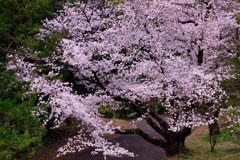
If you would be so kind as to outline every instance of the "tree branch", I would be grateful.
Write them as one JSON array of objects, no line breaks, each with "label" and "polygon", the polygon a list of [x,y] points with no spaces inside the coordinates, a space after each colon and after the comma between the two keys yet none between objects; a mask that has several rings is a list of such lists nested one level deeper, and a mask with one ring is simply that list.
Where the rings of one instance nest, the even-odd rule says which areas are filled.
[{"label": "tree branch", "polygon": [[165,149],[167,145],[168,144],[164,141],[163,140],[154,138],[149,135],[140,129],[138,128],[134,130],[136,131],[135,132],[140,136],[150,143],[157,146],[161,147]]},{"label": "tree branch", "polygon": [[11,42],[6,49],[7,50],[10,48],[13,43],[13,41],[11,41]]},{"label": "tree branch", "polygon": [[41,61],[41,59],[37,57],[32,57],[25,54],[21,52],[14,52],[8,51],[8,50],[1,47],[0,48],[1,50],[9,54],[17,55],[15,54],[25,57],[26,59],[30,59],[36,61]]},{"label": "tree branch", "polygon": [[105,86],[104,86],[100,80],[97,75],[97,72],[96,72],[92,70],[92,72],[96,81],[97,85],[104,90],[106,90]]},{"label": "tree branch", "polygon": [[196,26],[199,26],[197,25],[199,24],[192,20],[184,21],[183,21],[178,20],[178,23],[185,24],[192,23]]},{"label": "tree branch", "polygon": [[[150,126],[158,133],[162,135],[166,140],[168,137],[167,133],[169,126],[161,117],[155,115],[153,116],[158,122],[163,129],[159,128],[158,125],[156,125],[154,121],[148,116],[150,115],[146,115],[145,119]],[[145,113],[139,108],[139,104],[137,104],[130,100],[126,98],[123,98],[119,96],[113,98],[114,100],[119,101],[126,102],[131,104],[131,108],[140,115],[144,115]]]},{"label": "tree branch", "polygon": [[114,132],[121,134],[135,134],[135,133],[142,137],[143,138],[150,143],[157,146],[164,148],[166,148],[167,144],[164,140],[158,139],[151,137],[151,136],[140,129],[138,128],[134,129],[128,129],[123,131],[117,130]]}]

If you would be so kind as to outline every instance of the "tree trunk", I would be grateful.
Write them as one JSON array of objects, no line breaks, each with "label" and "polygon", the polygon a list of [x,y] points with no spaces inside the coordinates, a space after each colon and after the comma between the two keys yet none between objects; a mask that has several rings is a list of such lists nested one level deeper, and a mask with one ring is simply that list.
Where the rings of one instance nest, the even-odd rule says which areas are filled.
[{"label": "tree trunk", "polygon": [[175,155],[181,153],[187,153],[191,152],[185,147],[185,140],[187,136],[191,134],[191,129],[189,128],[184,128],[184,129],[178,132],[172,132],[170,133],[166,148],[165,149],[167,156],[170,156]]},{"label": "tree trunk", "polygon": [[191,134],[191,128],[185,128],[178,132],[176,132],[168,131],[167,135],[168,135],[166,139],[165,137],[165,140],[160,139],[156,139],[153,137],[152,137],[140,129],[139,128],[135,129],[125,130],[124,132],[117,130],[117,133],[124,134],[132,134],[136,133],[147,141],[152,144],[163,148],[166,152],[166,156],[170,156],[175,155],[181,153],[185,153],[185,154],[190,152],[185,146],[185,140],[187,136]]},{"label": "tree trunk", "polygon": [[217,122],[216,120],[215,122],[209,125],[208,124],[209,130],[209,132],[210,136],[214,136],[220,134],[220,130]]}]

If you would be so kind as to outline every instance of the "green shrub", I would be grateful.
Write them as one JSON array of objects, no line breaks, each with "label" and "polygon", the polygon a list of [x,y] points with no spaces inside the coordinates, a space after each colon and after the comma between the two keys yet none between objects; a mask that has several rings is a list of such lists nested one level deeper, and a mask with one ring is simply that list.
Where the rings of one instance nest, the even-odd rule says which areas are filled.
[{"label": "green shrub", "polygon": [[15,158],[20,159],[24,157],[30,157],[34,154],[36,149],[41,145],[42,141],[42,136],[45,135],[46,131],[45,127],[42,124],[41,117],[34,117],[31,112],[36,111],[43,108],[45,106],[36,106],[37,96],[36,94],[30,94],[23,96],[28,89],[28,84],[16,81],[12,71],[4,71],[0,73],[0,140],[0,159],[13,159]]}]

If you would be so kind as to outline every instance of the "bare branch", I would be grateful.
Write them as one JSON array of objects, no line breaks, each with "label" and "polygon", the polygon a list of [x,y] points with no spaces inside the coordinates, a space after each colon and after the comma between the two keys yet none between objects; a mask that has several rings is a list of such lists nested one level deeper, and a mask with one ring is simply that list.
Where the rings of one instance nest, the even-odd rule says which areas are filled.
[{"label": "bare branch", "polygon": [[21,52],[13,52],[6,50],[9,48],[5,49],[1,47],[0,48],[1,50],[9,54],[15,55],[19,55],[25,57],[26,59],[30,59],[36,61],[41,61],[41,59],[37,57],[32,57],[28,55]]},{"label": "bare branch", "polygon": [[166,148],[167,144],[167,142],[163,141],[165,140],[157,139],[152,137],[148,134],[142,130],[138,128],[134,129],[128,129],[123,131],[117,130],[116,129],[116,133],[123,134],[135,134],[135,133],[142,137],[143,138],[150,143],[157,146],[164,148]]}]

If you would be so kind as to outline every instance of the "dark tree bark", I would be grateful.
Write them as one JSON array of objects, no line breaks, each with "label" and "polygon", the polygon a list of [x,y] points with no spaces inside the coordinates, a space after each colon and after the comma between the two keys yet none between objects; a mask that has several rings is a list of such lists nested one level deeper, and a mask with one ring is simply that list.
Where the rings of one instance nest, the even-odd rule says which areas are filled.
[{"label": "dark tree bark", "polygon": [[[208,124],[209,130],[209,134],[210,136],[214,136],[220,134],[220,130],[219,126],[216,119],[215,121],[214,119],[214,123],[213,123],[209,125]],[[214,112],[213,115],[214,117],[218,117],[219,113],[218,111]]]},{"label": "dark tree bark", "polygon": [[[208,125],[209,131],[209,135],[211,136],[220,134],[220,130],[219,126],[216,119],[215,121],[214,119],[214,123]],[[206,111],[207,113],[207,111],[205,107],[201,107],[203,108],[199,108],[198,110],[203,116]],[[210,117],[213,116],[217,118],[218,118],[219,112],[220,111],[217,111],[213,112],[210,116]],[[205,121],[209,121],[211,119],[208,117],[204,119],[207,120]]]},{"label": "dark tree bark", "polygon": [[[151,109],[150,110],[149,115],[147,115],[145,119],[146,119],[147,123],[157,132],[163,136],[165,140],[165,143],[152,143],[153,144],[163,148],[166,152],[166,155],[169,156],[175,155],[181,153],[189,153],[189,151],[185,146],[185,140],[187,136],[191,134],[191,128],[184,128],[177,132],[175,132],[169,131],[170,126],[168,124],[163,118],[158,115],[155,107],[153,106],[151,106],[147,108]],[[151,141],[149,141],[150,138],[147,139],[143,136],[139,134],[141,136],[146,140],[150,142],[151,143]],[[135,109],[133,110],[137,111],[136,106],[132,108]],[[159,124],[156,124],[156,122],[152,120],[154,118],[157,122]],[[159,127],[160,125],[161,127],[161,128]]]},{"label": "dark tree bark", "polygon": [[159,139],[154,138],[149,135],[140,129],[138,127],[137,129],[133,129],[127,130],[124,132],[122,132],[118,130],[115,132],[122,134],[132,134],[136,133],[150,143],[157,146],[161,147],[166,151],[166,155],[168,156],[172,156],[181,153],[186,153],[184,154],[191,152],[186,148],[185,144],[185,140],[187,136],[191,134],[191,128],[185,128],[178,132],[171,132],[171,131],[166,135],[168,135],[166,139],[165,140]]},{"label": "dark tree bark", "polygon": [[198,48],[198,52],[197,56],[198,60],[198,65],[201,65],[203,62],[203,48],[202,50],[199,46]]},{"label": "dark tree bark", "polygon": [[75,122],[73,118],[71,117],[69,117],[65,120],[67,125],[71,125],[75,124]]},{"label": "dark tree bark", "polygon": [[209,125],[208,124],[209,129],[209,133],[211,137],[212,136],[220,134],[220,131],[219,126],[216,120],[215,122]]},{"label": "dark tree bark", "polygon": [[213,152],[215,151],[214,149],[217,139],[216,135],[220,134],[220,131],[217,121],[214,121],[214,123],[210,124],[208,128],[209,128],[209,138],[211,150],[209,151]]},{"label": "dark tree bark", "polygon": [[191,129],[189,128],[185,128],[180,131],[178,132],[171,132],[169,135],[169,139],[168,137],[167,144],[165,150],[166,151],[166,155],[169,156],[175,155],[181,153],[189,153],[190,151],[186,148],[185,144],[185,140],[187,136],[191,134]]}]

